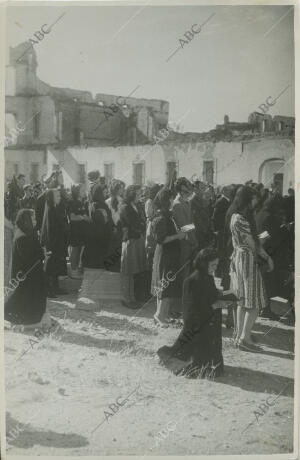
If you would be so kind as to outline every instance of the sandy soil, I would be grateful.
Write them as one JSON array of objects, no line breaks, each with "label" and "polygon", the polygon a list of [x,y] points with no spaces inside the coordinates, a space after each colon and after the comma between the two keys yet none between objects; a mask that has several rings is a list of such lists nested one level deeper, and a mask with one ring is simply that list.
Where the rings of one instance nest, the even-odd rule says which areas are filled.
[{"label": "sandy soil", "polygon": [[[118,305],[108,304],[102,306],[101,311],[85,311],[75,309],[75,295],[48,302],[50,312],[60,325],[55,334],[45,336],[36,344],[29,334],[6,331],[5,340],[8,455],[140,455],[190,455],[213,454],[262,454],[287,453],[293,451],[293,377],[294,373],[293,328],[283,323],[259,320],[255,329],[256,336],[263,345],[263,352],[258,354],[238,350],[231,345],[230,331],[223,327],[225,375],[215,381],[187,379],[160,365],[155,353],[159,346],[172,343],[179,331],[174,327],[167,329],[157,329],[153,322],[154,303],[150,302],[137,314]],[[268,400],[272,405],[256,420],[255,411],[260,411],[259,406]],[[174,368],[179,363],[174,361],[169,367]]]}]

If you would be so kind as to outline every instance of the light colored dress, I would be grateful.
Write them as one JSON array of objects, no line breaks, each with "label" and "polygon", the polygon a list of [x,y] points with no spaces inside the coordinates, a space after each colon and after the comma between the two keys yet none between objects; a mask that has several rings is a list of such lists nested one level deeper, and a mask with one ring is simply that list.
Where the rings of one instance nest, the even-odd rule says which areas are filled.
[{"label": "light colored dress", "polygon": [[240,214],[236,213],[232,215],[230,224],[233,246],[233,253],[231,259],[230,273],[233,289],[238,297],[238,304],[244,308],[251,309],[255,308],[260,310],[265,308],[267,304],[267,297],[265,288],[259,265],[256,261],[256,246],[251,232],[249,222]]}]

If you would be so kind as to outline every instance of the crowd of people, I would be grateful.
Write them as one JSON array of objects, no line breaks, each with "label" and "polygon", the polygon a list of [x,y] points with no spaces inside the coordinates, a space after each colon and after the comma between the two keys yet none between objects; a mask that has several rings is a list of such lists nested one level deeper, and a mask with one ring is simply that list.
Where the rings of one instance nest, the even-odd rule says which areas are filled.
[{"label": "crowd of people", "polygon": [[5,197],[5,277],[6,283],[21,276],[22,281],[5,298],[5,319],[13,324],[20,324],[30,327],[43,327],[47,315],[46,300],[66,293],[59,287],[59,277],[68,275],[66,261],[70,261],[70,277],[82,278],[84,269],[97,269],[120,273],[124,309],[138,309],[154,296],[156,300],[156,309],[153,320],[158,327],[167,328],[183,320],[183,328],[173,346],[165,346],[157,351],[162,360],[173,356],[190,362],[185,369],[188,376],[219,375],[223,374],[222,339],[222,308],[227,308],[226,327],[233,329],[233,344],[245,350],[258,351],[260,346],[254,342],[252,331],[258,315],[274,320],[279,319],[270,309],[270,298],[277,296],[287,299],[294,305],[294,191],[290,188],[287,196],[281,196],[274,187],[269,189],[252,181],[216,188],[199,180],[191,181],[184,177],[172,180],[167,184],[155,184],[148,186],[125,185],[121,180],[113,179],[108,186],[98,170],[88,173],[89,185],[75,184],[69,189],[64,188],[62,171],[57,170],[46,181],[26,185],[24,174],[13,178],[8,185]]}]

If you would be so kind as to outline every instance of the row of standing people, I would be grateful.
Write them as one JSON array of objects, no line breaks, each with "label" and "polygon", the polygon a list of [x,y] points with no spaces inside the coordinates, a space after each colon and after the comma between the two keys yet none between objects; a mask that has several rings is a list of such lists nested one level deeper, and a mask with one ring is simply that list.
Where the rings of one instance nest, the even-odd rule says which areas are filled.
[{"label": "row of standing people", "polygon": [[[187,324],[203,322],[203,311],[209,312],[218,296],[212,277],[212,266],[220,272],[224,289],[228,283],[230,252],[226,253],[228,245],[233,244],[233,254],[231,260],[231,280],[235,280],[238,307],[233,307],[236,343],[242,346],[252,346],[251,331],[259,310],[267,309],[268,302],[259,257],[263,260],[262,265],[267,265],[265,276],[270,275],[273,263],[257,238],[257,225],[263,232],[266,225],[274,245],[274,235],[286,231],[287,209],[280,197],[274,195],[264,202],[260,210],[254,213],[260,198],[254,187],[237,186],[222,190],[223,194],[212,209],[204,202],[200,187],[195,187],[185,178],[177,179],[175,191],[167,187],[160,187],[153,190],[143,209],[136,187],[129,185],[124,194],[124,186],[120,180],[113,183],[111,199],[105,200],[97,171],[90,174],[91,184],[88,203],[84,202],[82,187],[74,187],[71,201],[66,200],[62,190],[52,187],[59,184],[49,183],[49,189],[38,198],[36,205],[36,221],[33,211],[21,212],[16,222],[20,234],[15,237],[12,277],[17,275],[20,266],[41,276],[42,264],[33,271],[31,265],[44,258],[34,231],[38,230],[45,257],[44,267],[49,279],[66,273],[66,252],[69,242],[73,250],[73,268],[81,258],[84,267],[112,270],[112,265],[119,261],[126,307],[136,308],[134,283],[137,275],[152,272],[151,290],[157,299],[157,310],[154,316],[156,323],[163,326],[168,325],[168,316],[180,315],[183,307],[184,331]],[[28,281],[23,283],[23,294],[11,297],[6,309],[7,315],[12,320],[12,307],[19,303],[24,310],[28,307],[30,292]],[[210,334],[205,334],[202,330],[201,341],[205,337],[220,347],[220,313],[217,323],[210,323]],[[293,252],[291,247],[293,240],[288,232],[280,238],[281,250],[288,241],[289,254]],[[193,256],[201,249],[211,246],[199,255],[193,274],[189,276]],[[186,234],[182,229],[186,224],[195,224],[195,230]],[[18,321],[22,321],[22,308],[17,308]],[[31,302],[32,312],[39,302],[37,291],[35,304]],[[217,235],[217,253],[212,249]],[[288,258],[286,268],[290,264],[293,257]],[[39,282],[41,297],[43,283]],[[162,286],[162,281],[167,279],[168,283]],[[193,350],[199,350],[198,344]],[[33,317],[26,319],[32,322]],[[24,298],[24,288],[27,293]]]},{"label": "row of standing people", "polygon": [[[207,248],[200,251],[195,259],[193,273],[185,279],[183,287],[183,327],[173,346],[163,346],[158,351],[158,355],[165,364],[172,356],[188,362],[180,372],[190,377],[208,377],[213,378],[223,375],[224,365],[222,351],[222,316],[221,309],[224,305],[224,300],[231,303],[234,320],[233,344],[242,350],[259,352],[261,349],[254,339],[252,331],[259,312],[269,312],[269,295],[282,294],[282,288],[293,306],[294,298],[293,285],[294,243],[293,214],[292,197],[286,201],[276,194],[263,201],[259,210],[257,205],[261,197],[253,186],[240,186],[225,188],[214,209],[213,220],[216,229],[218,224],[218,252],[213,248]],[[214,278],[215,271],[222,277],[223,291],[216,288]],[[259,239],[258,232],[268,232],[268,238]],[[279,283],[278,270],[281,274],[281,283]]]},{"label": "row of standing people", "polygon": [[[63,293],[58,284],[59,277],[67,274],[67,259],[69,246],[72,274],[77,274],[79,267],[120,271],[124,298],[124,305],[130,308],[136,308],[140,305],[135,300],[143,301],[150,297],[152,265],[154,261],[155,271],[153,278],[159,280],[163,275],[159,252],[155,255],[155,246],[161,236],[165,204],[159,203],[159,198],[153,205],[155,192],[163,186],[152,187],[152,196],[142,203],[138,188],[134,186],[125,187],[121,181],[113,181],[111,188],[111,197],[105,200],[99,172],[95,170],[89,174],[90,187],[88,200],[86,200],[83,186],[79,185],[73,186],[71,200],[67,195],[62,183],[62,176],[57,172],[52,174],[46,182],[46,189],[31,204],[27,203],[18,214],[15,223],[20,234],[15,235],[13,251],[13,259],[18,258],[18,244],[20,236],[25,237],[28,232],[30,239],[28,251],[35,255],[35,249],[30,245],[38,242],[43,249],[43,268],[46,275],[48,298]],[[191,195],[188,180],[182,179],[177,183],[178,195],[174,202],[173,211],[174,217],[167,226],[167,232],[176,233],[180,227],[193,221],[190,203],[187,198]],[[186,236],[179,232],[181,247],[178,259],[173,257],[177,264],[185,263],[198,245],[195,236]],[[198,233],[200,244],[211,237],[212,232],[209,226],[209,218],[206,207],[197,203],[203,217]],[[18,309],[22,310],[23,305],[29,302],[26,296]],[[11,278],[15,275],[15,270],[12,266]],[[25,258],[32,262],[27,251]],[[30,222],[34,219],[33,233]],[[20,258],[24,260],[24,254],[20,254]],[[180,304],[178,294],[175,299]],[[19,229],[20,224],[26,231]],[[15,296],[9,301],[11,305]],[[151,283],[155,289],[155,282]]]}]

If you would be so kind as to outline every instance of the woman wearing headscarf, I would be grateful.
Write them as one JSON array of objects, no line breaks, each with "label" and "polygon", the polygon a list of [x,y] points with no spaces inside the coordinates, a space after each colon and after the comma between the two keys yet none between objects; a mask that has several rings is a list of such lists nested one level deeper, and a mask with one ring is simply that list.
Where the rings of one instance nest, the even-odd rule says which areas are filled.
[{"label": "woman wearing headscarf", "polygon": [[173,346],[163,346],[157,352],[160,358],[165,362],[174,357],[187,361],[192,361],[184,369],[183,374],[192,377],[205,377],[214,378],[222,375],[224,366],[222,352],[222,308],[224,304],[221,300],[232,300],[233,296],[227,293],[224,294],[216,289],[213,275],[218,265],[218,253],[212,248],[205,248],[198,253],[194,261],[194,271],[189,277],[185,279],[183,289],[183,314],[184,326]]},{"label": "woman wearing headscarf", "polygon": [[15,324],[38,326],[45,314],[46,310],[46,290],[45,275],[43,269],[43,264],[44,254],[34,229],[36,222],[34,210],[28,209],[23,209],[18,212],[16,219],[16,229],[13,242],[11,272],[10,280],[8,284],[5,288],[5,295],[6,299],[5,306],[5,319]]},{"label": "woman wearing headscarf", "polygon": [[55,298],[57,294],[64,294],[66,293],[59,288],[58,276],[67,276],[67,265],[66,261],[68,245],[67,220],[65,206],[61,204],[61,197],[60,192],[56,189],[48,189],[45,198],[46,200],[44,213],[40,236],[40,240],[41,244],[44,248],[46,256],[45,259],[45,272],[47,276],[48,290],[48,297],[52,297]]},{"label": "woman wearing headscarf", "polygon": [[97,183],[91,190],[89,198],[89,213],[90,221],[87,226],[85,240],[85,245],[82,257],[83,268],[104,269],[109,251],[113,228],[113,223],[110,211],[105,201],[101,185]]},{"label": "woman wearing headscarf", "polygon": [[155,323],[161,327],[168,327],[168,313],[173,302],[181,298],[181,283],[178,275],[180,271],[180,257],[181,253],[180,240],[187,238],[185,233],[177,230],[170,210],[172,203],[172,193],[168,188],[164,187],[157,194],[154,200],[154,205],[158,211],[153,221],[153,234],[156,245],[153,261],[151,292],[157,298],[157,309],[154,318]]}]

